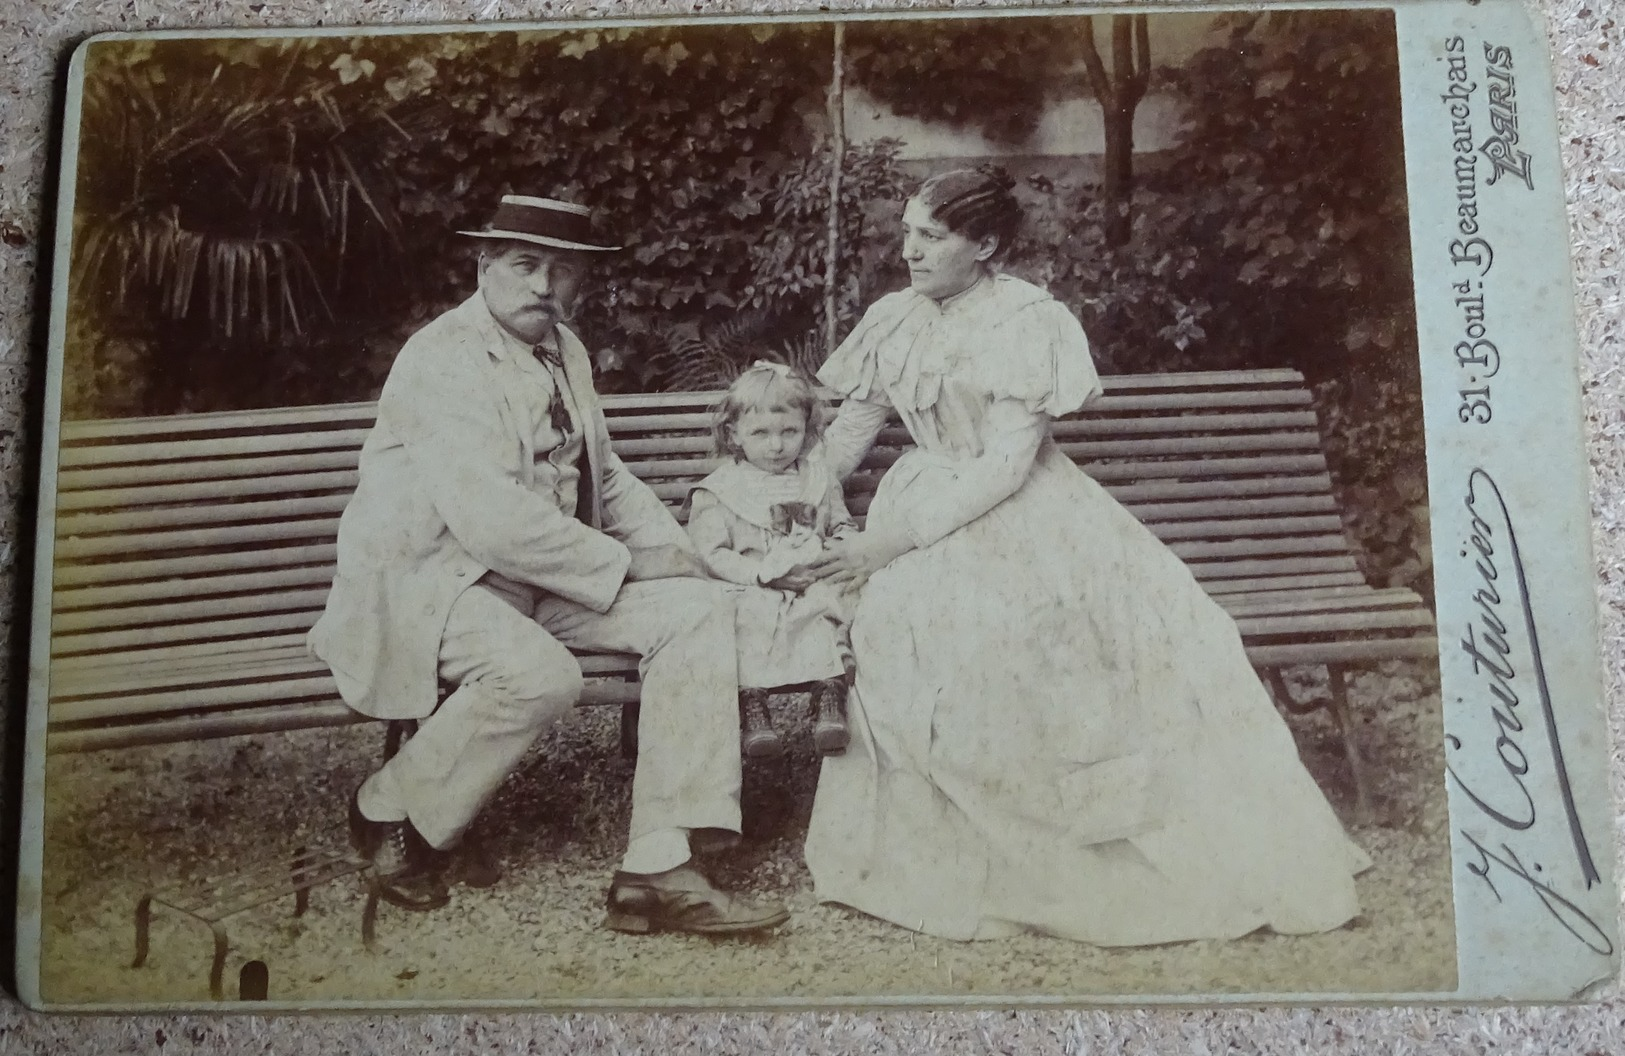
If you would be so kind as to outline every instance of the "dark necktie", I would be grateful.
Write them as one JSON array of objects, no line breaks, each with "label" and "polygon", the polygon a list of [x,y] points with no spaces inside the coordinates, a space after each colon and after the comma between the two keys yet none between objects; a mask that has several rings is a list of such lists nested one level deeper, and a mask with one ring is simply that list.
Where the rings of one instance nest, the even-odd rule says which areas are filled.
[{"label": "dark necktie", "polygon": [[561,379],[564,373],[561,353],[557,347],[544,343],[538,343],[532,347],[533,356],[545,367],[549,369],[554,381],[554,392],[549,409],[551,427],[561,438],[569,435],[571,431],[571,423],[568,411],[565,405],[565,396]]}]

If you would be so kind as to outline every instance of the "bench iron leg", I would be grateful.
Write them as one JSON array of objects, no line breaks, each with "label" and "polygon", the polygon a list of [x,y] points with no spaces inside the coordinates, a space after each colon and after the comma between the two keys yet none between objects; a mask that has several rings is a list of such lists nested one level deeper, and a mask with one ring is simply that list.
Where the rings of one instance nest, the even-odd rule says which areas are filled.
[{"label": "bench iron leg", "polygon": [[296,892],[295,917],[303,916],[308,909],[310,900],[310,886],[307,877],[311,864],[311,858],[307,847],[301,846],[295,849],[290,869],[290,878]]},{"label": "bench iron leg", "polygon": [[139,900],[135,914],[135,956],[131,968],[139,968],[143,966],[148,955],[152,896],[149,892]]},{"label": "bench iron leg", "polygon": [[638,725],[640,717],[640,703],[636,701],[622,703],[620,734],[620,748],[623,759],[630,762],[636,759],[638,752]]},{"label": "bench iron leg", "polygon": [[416,720],[405,720],[391,720],[386,723],[385,741],[383,751],[383,762],[387,763],[396,755],[404,742],[411,733],[415,731]]},{"label": "bench iron leg", "polygon": [[375,946],[376,924],[381,893],[381,884],[374,870],[370,868],[366,871],[367,893],[362,919],[362,936],[363,946],[366,951],[371,952]]},{"label": "bench iron leg", "polygon": [[222,926],[218,923],[209,923],[213,934],[214,948],[209,980],[211,998],[216,1001],[223,1000],[223,970],[229,946],[227,936]]},{"label": "bench iron leg", "polygon": [[1371,805],[1364,767],[1356,743],[1356,732],[1348,702],[1348,669],[1342,664],[1328,664],[1327,668],[1331,695],[1330,706],[1339,726],[1355,790],[1355,802],[1354,811],[1357,822],[1364,823],[1371,819]]}]

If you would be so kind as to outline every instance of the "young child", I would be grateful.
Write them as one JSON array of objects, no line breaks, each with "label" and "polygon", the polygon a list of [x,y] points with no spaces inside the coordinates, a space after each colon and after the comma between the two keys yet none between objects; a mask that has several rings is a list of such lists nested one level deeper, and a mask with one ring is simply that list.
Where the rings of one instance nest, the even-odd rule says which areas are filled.
[{"label": "young child", "polygon": [[696,485],[691,494],[688,532],[711,575],[738,585],[737,616],[742,750],[751,757],[781,754],[784,746],[770,719],[765,701],[771,689],[812,684],[816,714],[814,740],[820,754],[840,754],[848,743],[846,700],[851,674],[850,648],[845,635],[852,601],[847,592],[827,582],[808,582],[800,569],[818,557],[824,540],[855,529],[836,479],[813,450],[822,431],[822,408],[809,380],[785,365],[759,361],[737,379],[718,406],[713,430],[716,449],[727,462]]}]

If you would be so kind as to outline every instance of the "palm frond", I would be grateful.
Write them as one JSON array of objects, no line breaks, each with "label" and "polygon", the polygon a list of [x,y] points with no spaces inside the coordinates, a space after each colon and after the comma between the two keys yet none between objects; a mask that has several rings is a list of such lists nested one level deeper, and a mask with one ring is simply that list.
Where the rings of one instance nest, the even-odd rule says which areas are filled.
[{"label": "palm frond", "polygon": [[262,90],[220,90],[221,67],[189,73],[183,66],[159,72],[115,62],[96,67],[87,79],[83,115],[86,142],[98,155],[81,190],[75,253],[75,290],[95,299],[112,292],[121,311],[137,314],[141,299],[149,299],[153,321],[199,317],[223,338],[257,337],[261,341],[301,333],[314,315],[330,311],[322,290],[340,286],[348,257],[362,245],[399,247],[402,228],[393,208],[393,176],[377,162],[376,135],[401,135],[401,126],[376,106],[347,114],[323,85],[296,87],[304,53],[294,48],[259,70],[237,69],[236,76],[264,76]]}]

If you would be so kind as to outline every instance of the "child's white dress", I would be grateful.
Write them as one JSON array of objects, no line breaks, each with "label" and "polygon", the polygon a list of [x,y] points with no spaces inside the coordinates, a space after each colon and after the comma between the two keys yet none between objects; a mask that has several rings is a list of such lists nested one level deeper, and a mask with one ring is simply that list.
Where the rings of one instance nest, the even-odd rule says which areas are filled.
[{"label": "child's white dress", "polygon": [[[805,850],[817,895],[916,930],[956,939],[988,938],[1030,929],[1107,946],[1235,937],[1266,925],[1286,934],[1335,929],[1359,912],[1353,876],[1371,862],[1349,839],[1297,754],[1293,740],[1249,662],[1233,620],[1209,598],[1180,559],[1069,459],[1048,436],[1048,419],[1074,411],[1100,391],[1082,329],[1067,309],[1031,284],[1000,276],[942,304],[908,290],[879,300],[820,372],[820,379],[847,399],[842,418],[869,423],[846,453],[840,420],[826,437],[832,468],[855,461],[891,407],[918,443],[888,470],[869,509],[869,531],[903,531],[919,544],[868,579],[850,629],[857,667],[848,751],[824,760]],[[1007,453],[1036,431],[1038,450],[1028,469]]]},{"label": "child's white dress", "polygon": [[774,530],[772,506],[795,501],[817,508],[819,535],[825,539],[854,526],[843,500],[840,485],[821,460],[809,455],[783,474],[771,474],[743,461],[729,461],[696,485],[690,495],[688,532],[711,575],[737,585],[736,624],[741,688],[773,688],[840,677],[844,670],[839,632],[850,613],[850,598],[828,583],[817,583],[801,594],[762,586],[758,578],[770,551],[782,536]]}]

